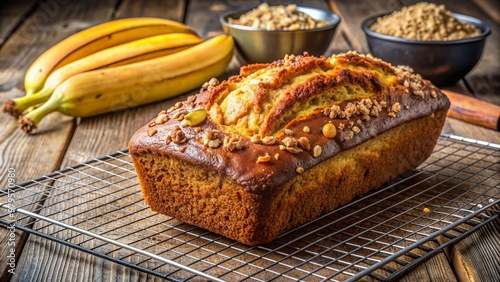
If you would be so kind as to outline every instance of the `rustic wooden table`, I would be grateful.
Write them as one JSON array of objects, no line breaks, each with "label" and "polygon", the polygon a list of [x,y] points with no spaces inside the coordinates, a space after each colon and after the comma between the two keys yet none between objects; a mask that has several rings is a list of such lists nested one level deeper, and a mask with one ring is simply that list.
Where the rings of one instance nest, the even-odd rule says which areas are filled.
[{"label": "rustic wooden table", "polygon": [[[23,76],[30,63],[45,50],[62,39],[82,29],[116,18],[148,16],[167,18],[183,22],[194,28],[202,37],[207,38],[223,33],[217,19],[224,12],[232,9],[255,6],[261,1],[225,0],[212,1],[126,0],[49,1],[17,0],[0,3],[0,101],[24,95],[23,88]],[[0,114],[0,187],[7,187],[7,172],[15,170],[15,183],[21,183],[59,169],[126,148],[128,140],[134,132],[160,110],[169,107],[184,96],[171,100],[85,119],[75,119],[55,113],[48,116],[34,134],[28,135],[17,128],[17,121],[6,114]],[[8,274],[7,256],[9,231],[2,227],[0,231],[0,281],[150,281],[160,279],[33,235],[17,232],[15,244],[17,262],[16,275]],[[499,250],[499,229],[497,221],[484,227],[445,251],[437,254],[403,276],[401,281],[487,281],[498,274]],[[449,1],[431,1],[445,4],[448,9],[482,19],[492,28],[482,59],[478,66],[460,82],[446,89],[455,91],[500,105],[500,70],[499,66],[500,18],[498,1],[491,0]],[[267,1],[271,4],[285,4],[293,2],[307,6],[315,6],[333,10],[342,17],[342,23],[327,55],[353,50],[363,53],[368,52],[368,47],[360,27],[361,21],[369,15],[396,9],[402,4],[411,4],[417,1],[369,0],[313,1]],[[498,131],[477,126],[449,117],[442,132],[465,137],[500,144],[500,135]],[[239,65],[234,59],[223,78],[236,73]]]}]

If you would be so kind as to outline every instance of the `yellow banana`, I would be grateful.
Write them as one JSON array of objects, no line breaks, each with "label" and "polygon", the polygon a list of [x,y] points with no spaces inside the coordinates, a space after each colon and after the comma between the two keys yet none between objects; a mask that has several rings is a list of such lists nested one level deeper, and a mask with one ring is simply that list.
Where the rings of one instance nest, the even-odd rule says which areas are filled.
[{"label": "yellow banana", "polygon": [[48,100],[55,88],[65,80],[79,73],[102,68],[123,65],[163,56],[176,52],[204,41],[194,34],[182,33],[169,33],[145,38],[126,43],[105,49],[68,64],[56,70],[50,74],[41,90],[30,96],[25,96],[6,101],[4,105],[4,111],[8,112],[13,115],[17,116],[29,107],[38,105]]},{"label": "yellow banana", "polygon": [[53,71],[67,64],[103,49],[139,39],[161,34],[170,33],[190,33],[195,34],[195,32],[187,26],[181,23],[167,19],[155,18],[126,18],[107,22],[81,31],[63,40],[46,51],[36,59],[28,69],[25,75],[25,87],[26,95],[30,95],[40,90],[49,74]]},{"label": "yellow banana", "polygon": [[43,117],[52,112],[56,111],[75,117],[86,117],[136,106],[170,98],[198,87],[210,78],[218,76],[225,70],[233,55],[234,42],[231,36],[219,35],[180,52],[158,58],[126,65],[100,70],[91,71],[78,74],[68,79],[58,86],[47,102],[43,104],[38,108],[19,118],[19,122],[22,129],[29,132],[35,128]]}]

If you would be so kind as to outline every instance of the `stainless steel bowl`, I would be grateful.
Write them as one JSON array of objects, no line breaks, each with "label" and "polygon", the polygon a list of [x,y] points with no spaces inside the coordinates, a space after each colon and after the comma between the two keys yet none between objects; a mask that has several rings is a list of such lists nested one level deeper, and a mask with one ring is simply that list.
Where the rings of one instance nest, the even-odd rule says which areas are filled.
[{"label": "stainless steel bowl", "polygon": [[406,65],[412,67],[416,73],[418,73],[438,86],[443,86],[452,85],[471,71],[479,61],[482,55],[487,36],[491,33],[491,29],[483,22],[478,19],[468,16],[460,14],[453,14],[459,21],[471,24],[479,28],[482,32],[479,36],[457,40],[441,41],[429,41],[413,40],[385,35],[371,31],[369,28],[377,19],[389,14],[376,15],[364,20],[361,26],[366,36],[371,54],[388,62],[394,65]]},{"label": "stainless steel bowl", "polygon": [[236,46],[236,54],[241,63],[268,63],[282,58],[286,55],[297,54],[301,54],[306,51],[311,55],[318,56],[324,55],[328,49],[333,38],[337,27],[340,22],[340,17],[330,11],[314,8],[304,7],[298,6],[296,9],[307,14],[314,19],[327,21],[330,24],[321,28],[305,30],[287,31],[271,31],[228,23],[228,18],[238,18],[243,14],[251,10],[249,9],[228,12],[221,16],[220,19],[224,32],[229,35],[233,36]]}]

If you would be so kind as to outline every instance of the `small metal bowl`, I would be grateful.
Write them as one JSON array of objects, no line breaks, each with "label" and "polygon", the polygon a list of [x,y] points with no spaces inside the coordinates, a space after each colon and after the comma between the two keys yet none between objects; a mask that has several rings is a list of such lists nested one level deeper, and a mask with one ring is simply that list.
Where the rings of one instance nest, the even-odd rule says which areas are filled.
[{"label": "small metal bowl", "polygon": [[328,21],[328,25],[320,28],[303,30],[287,31],[272,31],[240,25],[232,24],[228,22],[228,18],[232,18],[236,19],[252,9],[233,11],[223,14],[220,19],[224,32],[229,35],[233,36],[235,41],[237,58],[244,64],[251,63],[268,63],[279,59],[283,59],[285,55],[300,54],[306,51],[311,55],[318,56],[324,55],[328,49],[333,38],[340,20],[339,16],[329,11],[315,8],[297,6],[297,10],[307,14],[314,19]]},{"label": "small metal bowl", "polygon": [[480,20],[469,16],[453,13],[457,20],[474,25],[482,31],[479,36],[457,40],[441,41],[430,41],[414,40],[384,35],[370,30],[370,26],[376,22],[377,18],[387,15],[387,13],[373,16],[363,21],[361,26],[366,36],[370,51],[372,55],[390,63],[394,65],[406,65],[412,68],[423,77],[429,80],[438,86],[448,86],[455,83],[471,71],[479,61],[482,55],[487,36],[491,33],[491,29],[484,23]]}]

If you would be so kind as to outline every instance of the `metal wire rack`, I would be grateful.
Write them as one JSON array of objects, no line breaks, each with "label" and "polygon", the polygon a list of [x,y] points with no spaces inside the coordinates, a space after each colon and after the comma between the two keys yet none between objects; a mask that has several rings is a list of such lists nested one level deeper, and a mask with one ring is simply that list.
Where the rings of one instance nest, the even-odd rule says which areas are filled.
[{"label": "metal wire rack", "polygon": [[[432,156],[418,168],[400,176],[368,195],[287,233],[268,245],[251,247],[153,212],[144,204],[134,169],[126,150],[58,171],[40,178],[2,190],[0,194],[0,223],[4,225],[15,224],[16,228],[136,269],[174,281],[267,281],[271,280],[290,281],[300,280],[315,281],[352,281],[365,280],[380,281],[391,280],[447,246],[466,236],[490,221],[497,220],[500,207],[500,146],[444,134],[439,140]],[[439,236],[447,236],[446,244],[436,243]],[[15,202],[8,200],[11,193],[15,193]]]}]

